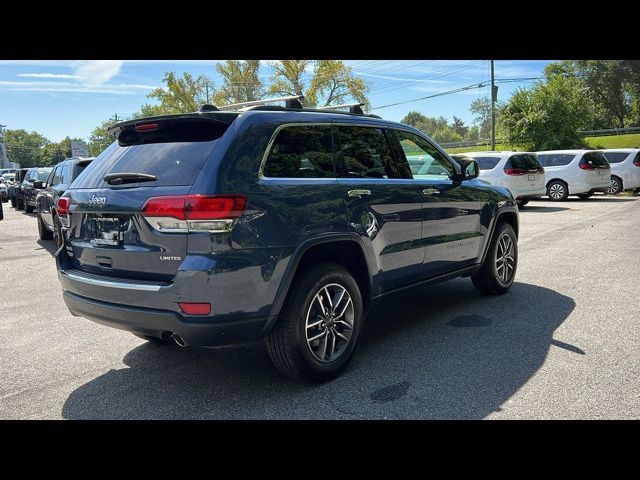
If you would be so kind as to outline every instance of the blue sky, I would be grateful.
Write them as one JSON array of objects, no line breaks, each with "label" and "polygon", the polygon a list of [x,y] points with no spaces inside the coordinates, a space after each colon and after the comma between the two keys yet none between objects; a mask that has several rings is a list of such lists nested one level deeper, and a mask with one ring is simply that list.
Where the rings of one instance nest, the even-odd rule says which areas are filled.
[{"label": "blue sky", "polygon": [[[67,136],[87,139],[94,127],[117,113],[119,117],[124,117],[138,110],[144,102],[152,103],[145,97],[154,88],[161,85],[165,71],[188,72],[195,76],[202,74],[211,77],[217,87],[222,80],[215,70],[216,60],[152,60],[64,61],[44,60],[14,61],[0,60],[0,123],[11,129],[22,129],[39,132],[55,142]],[[370,83],[371,91],[369,97],[373,108],[431,95],[488,80],[490,76],[489,61],[475,60],[351,60],[346,62],[360,76]],[[372,111],[388,119],[399,122],[409,111],[416,110],[428,116],[446,116],[450,121],[455,114],[471,125],[472,117],[468,109],[471,102],[480,97],[489,95],[489,86]],[[495,79],[540,77],[548,60],[500,60],[495,62]],[[499,100],[507,100],[512,90],[532,83],[525,81],[499,84]],[[264,61],[259,74],[267,81],[270,70]]]}]

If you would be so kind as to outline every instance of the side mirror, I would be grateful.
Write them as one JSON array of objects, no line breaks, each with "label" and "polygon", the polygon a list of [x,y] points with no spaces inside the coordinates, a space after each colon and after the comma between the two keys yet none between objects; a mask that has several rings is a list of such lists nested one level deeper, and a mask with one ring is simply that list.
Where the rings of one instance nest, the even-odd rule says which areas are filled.
[{"label": "side mirror", "polygon": [[458,180],[463,181],[473,179],[478,177],[480,173],[479,165],[475,159],[469,158],[463,158],[458,161],[461,167],[461,174]]},{"label": "side mirror", "polygon": [[33,183],[33,188],[38,189],[43,189],[44,187],[43,181],[37,180],[36,179]]}]

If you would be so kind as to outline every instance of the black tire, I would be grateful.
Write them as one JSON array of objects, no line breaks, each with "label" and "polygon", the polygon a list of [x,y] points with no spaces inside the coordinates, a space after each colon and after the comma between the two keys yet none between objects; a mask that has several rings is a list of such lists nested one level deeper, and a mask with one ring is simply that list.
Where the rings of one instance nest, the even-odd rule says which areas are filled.
[{"label": "black tire", "polygon": [[[285,375],[294,379],[315,382],[327,381],[339,375],[347,366],[355,351],[363,322],[363,303],[361,294],[357,284],[351,274],[339,263],[327,262],[320,264],[314,264],[297,274],[282,309],[278,320],[266,340],[267,350],[276,368]],[[329,296],[323,296],[322,305],[333,295],[333,302],[339,297],[340,288],[350,295],[351,301],[343,295],[334,307],[337,314],[344,304],[345,312],[336,319],[343,319],[334,324],[330,315],[323,317],[315,314],[322,310],[317,295],[323,292],[326,285]],[[322,324],[307,329],[307,315],[315,323],[322,321]],[[348,340],[342,340],[334,332],[341,327],[343,336],[347,336],[351,332]],[[306,332],[310,330],[309,336],[324,335],[319,339],[308,342]],[[331,352],[335,352],[336,356],[332,361],[328,348],[333,345]],[[351,329],[344,326],[351,318]],[[332,310],[327,304],[326,311]],[[330,345],[330,337],[333,341]],[[325,321],[329,324],[327,328]]]},{"label": "black tire", "polygon": [[22,199],[18,199],[17,202],[17,210],[23,210],[24,208],[24,200]]},{"label": "black tire", "polygon": [[15,197],[11,197],[10,202],[11,202],[11,206],[15,209],[17,205],[16,199]]},{"label": "black tire", "polygon": [[26,203],[24,208],[26,213],[33,213],[34,207],[31,206]]},{"label": "black tire", "polygon": [[53,226],[54,224],[53,241],[54,239],[56,245],[56,249],[58,249],[62,246],[63,242],[63,238],[62,227],[61,223],[57,215],[53,215]]},{"label": "black tire", "polygon": [[616,195],[622,192],[623,190],[623,184],[621,179],[615,176],[611,176],[610,186],[608,190],[607,191],[608,194],[612,195]]},{"label": "black tire", "polygon": [[522,207],[526,206],[529,202],[531,200],[527,199],[525,199],[523,200],[517,201],[517,203],[518,207]]},{"label": "black tire", "polygon": [[38,228],[39,238],[42,240],[49,240],[53,239],[53,232],[50,231],[45,225],[42,219],[40,214],[38,214],[37,217]]},{"label": "black tire", "polygon": [[587,194],[579,194],[577,195],[580,200],[586,200],[590,198],[593,194],[589,193]]},{"label": "black tire", "polygon": [[563,182],[558,180],[554,180],[547,185],[547,195],[550,200],[555,201],[565,201],[568,196],[568,188],[567,184]]},{"label": "black tire", "polygon": [[[518,253],[517,238],[511,225],[505,222],[501,222],[497,226],[482,267],[478,272],[471,276],[472,283],[477,290],[485,294],[502,294],[508,291],[512,285],[517,271]],[[507,267],[504,262],[501,272],[498,271],[497,262],[499,246],[499,242],[505,235],[510,237],[513,247],[511,258],[513,259],[512,267],[510,274],[504,282],[499,274]]]}]

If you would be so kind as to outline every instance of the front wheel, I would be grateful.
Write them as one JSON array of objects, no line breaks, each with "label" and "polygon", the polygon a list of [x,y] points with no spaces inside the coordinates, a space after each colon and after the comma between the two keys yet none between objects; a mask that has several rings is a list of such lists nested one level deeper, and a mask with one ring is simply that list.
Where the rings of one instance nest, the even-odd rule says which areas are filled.
[{"label": "front wheel", "polygon": [[25,202],[25,212],[28,213],[33,213],[34,208],[33,207],[29,205]]},{"label": "front wheel", "polygon": [[339,264],[330,262],[311,266],[297,276],[276,324],[267,338],[267,350],[273,362],[280,372],[294,379],[315,382],[325,381],[337,376],[346,368],[354,353],[360,333],[363,316],[363,302],[359,288],[351,274]]},{"label": "front wheel", "polygon": [[518,257],[517,242],[517,238],[511,225],[505,222],[501,222],[496,228],[496,232],[492,239],[483,264],[481,268],[478,272],[471,276],[472,283],[477,290],[486,294],[502,294],[509,290],[513,283],[516,274]]}]

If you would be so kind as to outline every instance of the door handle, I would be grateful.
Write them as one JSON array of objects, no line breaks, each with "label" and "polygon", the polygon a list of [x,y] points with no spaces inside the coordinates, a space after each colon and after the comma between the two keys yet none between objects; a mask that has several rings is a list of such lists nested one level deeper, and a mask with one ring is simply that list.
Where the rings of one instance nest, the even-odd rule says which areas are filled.
[{"label": "door handle", "polygon": [[430,195],[439,194],[440,192],[438,189],[434,188],[426,188],[422,190],[422,193],[425,195]]},{"label": "door handle", "polygon": [[364,195],[371,195],[371,191],[366,189],[356,189],[354,190],[350,190],[347,192],[349,197],[361,197]]}]

